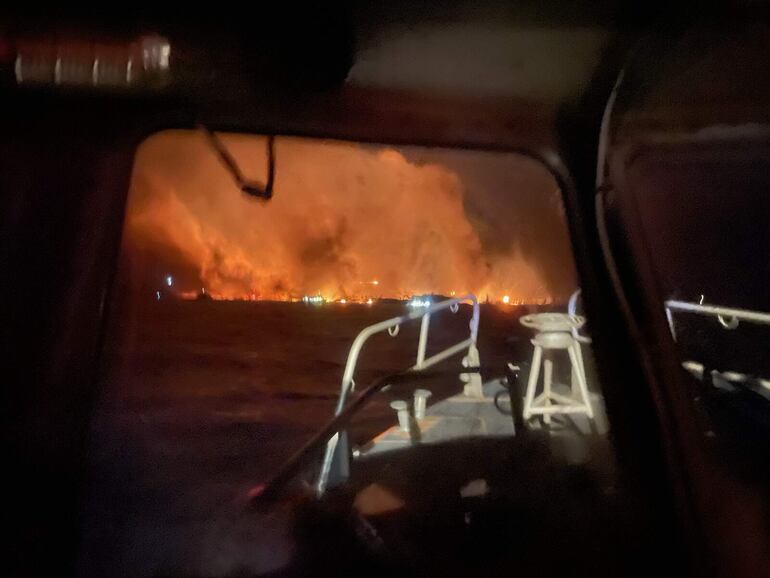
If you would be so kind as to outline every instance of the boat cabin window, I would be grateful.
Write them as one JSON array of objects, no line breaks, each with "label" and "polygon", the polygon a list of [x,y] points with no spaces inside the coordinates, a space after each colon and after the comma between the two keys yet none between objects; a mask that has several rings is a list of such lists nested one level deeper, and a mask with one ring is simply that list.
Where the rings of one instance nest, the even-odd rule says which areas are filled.
[{"label": "boat cabin window", "polygon": [[[537,160],[511,153],[368,144],[278,136],[273,140],[275,173],[271,200],[244,193],[204,132],[169,130],[149,138],[138,149],[126,212],[118,278],[111,309],[102,394],[92,429],[93,449],[80,564],[83,575],[224,575],[309,570],[301,564],[351,564],[372,559],[386,568],[468,568],[469,575],[502,556],[504,568],[536,568],[534,541],[557,545],[551,555],[573,568],[607,567],[626,547],[607,521],[620,509],[609,429],[591,345],[591,321],[584,314],[560,192],[554,179]],[[266,137],[218,133],[216,137],[245,180],[267,179]]]},{"label": "boat cabin window", "polygon": [[768,488],[770,466],[767,457],[770,446],[770,300],[767,289],[770,279],[770,263],[765,257],[770,250],[766,224],[770,153],[766,135],[758,127],[715,128],[700,138],[643,147],[630,157],[625,177],[627,190],[635,195],[652,262],[665,296],[664,309],[685,370],[695,378],[695,398],[702,411],[704,436],[732,472]]}]

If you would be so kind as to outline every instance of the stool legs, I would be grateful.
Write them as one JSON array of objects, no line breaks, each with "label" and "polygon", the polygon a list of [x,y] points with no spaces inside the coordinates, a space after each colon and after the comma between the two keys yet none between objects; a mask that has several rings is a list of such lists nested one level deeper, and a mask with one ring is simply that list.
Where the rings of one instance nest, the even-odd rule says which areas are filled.
[{"label": "stool legs", "polygon": [[585,371],[584,360],[582,353],[582,349],[579,341],[576,340],[574,344],[579,362],[580,364],[579,368],[572,367],[572,382],[573,386],[578,383],[578,379],[577,375],[578,371],[583,375],[584,379],[587,382]]},{"label": "stool legs", "polygon": [[[544,401],[546,406],[551,406],[551,392],[553,369],[553,362],[547,354],[543,360],[544,374]],[[544,422],[549,425],[551,421],[551,417],[550,413],[544,413]]]},{"label": "stool legs", "polygon": [[577,375],[577,380],[582,400],[586,407],[586,415],[592,419],[594,415],[590,400],[585,377],[582,360],[582,355],[580,351],[578,343],[574,342],[568,349],[571,363],[573,367],[573,375]]},{"label": "stool legs", "polygon": [[542,348],[539,346],[535,346],[531,366],[525,398],[523,415],[524,413],[524,419],[529,419],[531,416],[531,408],[539,377],[540,367],[542,356]]}]

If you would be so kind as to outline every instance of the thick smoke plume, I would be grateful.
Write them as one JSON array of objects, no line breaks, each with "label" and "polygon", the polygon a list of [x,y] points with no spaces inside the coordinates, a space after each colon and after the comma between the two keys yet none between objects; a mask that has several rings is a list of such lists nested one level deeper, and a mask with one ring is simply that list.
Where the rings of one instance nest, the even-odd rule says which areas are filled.
[{"label": "thick smoke plume", "polygon": [[[507,294],[512,300],[535,301],[568,294],[574,284],[571,263],[555,285],[548,272],[521,253],[526,244],[507,231],[503,248],[492,247],[490,227],[495,218],[484,219],[484,203],[473,203],[473,191],[467,191],[461,174],[434,160],[418,162],[393,149],[328,141],[282,138],[276,140],[277,175],[274,198],[267,203],[247,197],[236,188],[200,133],[165,132],[145,142],[138,153],[126,225],[126,242],[131,252],[157,264],[149,276],[159,276],[162,269],[174,274],[178,291],[194,293],[204,289],[212,296],[225,298],[290,299],[319,294],[328,299],[375,297],[402,297],[425,293],[458,294],[469,291],[496,300]],[[248,177],[265,178],[265,142],[263,138],[229,135],[222,138]],[[558,206],[549,209],[563,229]],[[569,264],[569,246],[557,249],[566,255]],[[158,279],[147,279],[149,284],[162,282]],[[567,242],[562,230],[560,244]]]}]

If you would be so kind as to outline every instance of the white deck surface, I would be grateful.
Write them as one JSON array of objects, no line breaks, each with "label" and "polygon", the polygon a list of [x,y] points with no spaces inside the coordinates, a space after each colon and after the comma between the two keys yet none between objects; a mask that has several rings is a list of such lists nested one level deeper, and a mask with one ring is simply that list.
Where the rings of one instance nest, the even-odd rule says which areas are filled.
[{"label": "white deck surface", "polygon": [[[494,406],[494,395],[506,388],[496,379],[483,384],[484,398],[468,397],[461,393],[428,406],[425,418],[416,422],[420,432],[412,435],[399,427],[394,416],[394,425],[377,436],[366,445],[354,450],[354,458],[361,458],[407,448],[414,443],[429,444],[441,443],[461,438],[474,437],[506,437],[515,435],[513,419],[510,415],[503,414]],[[526,426],[531,429],[547,429],[553,439],[553,449],[574,463],[588,459],[588,443],[580,439],[594,435],[605,435],[608,430],[606,415],[602,395],[592,392],[590,398],[596,415],[592,421],[582,415],[554,416],[550,424],[545,426],[539,419],[531,419]],[[568,386],[554,383],[554,390],[567,396],[570,391]],[[506,409],[510,406],[504,400],[502,404]]]}]

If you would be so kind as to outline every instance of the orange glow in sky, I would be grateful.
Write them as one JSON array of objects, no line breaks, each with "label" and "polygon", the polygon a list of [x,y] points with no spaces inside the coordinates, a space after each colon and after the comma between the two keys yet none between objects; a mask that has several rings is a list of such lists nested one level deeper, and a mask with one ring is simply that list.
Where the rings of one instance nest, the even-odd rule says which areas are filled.
[{"label": "orange glow in sky", "polygon": [[[480,299],[530,301],[570,294],[575,282],[558,196],[547,182],[549,198],[539,200],[540,191],[522,197],[521,210],[533,212],[533,218],[503,219],[493,202],[509,188],[499,161],[495,167],[500,176],[499,192],[480,167],[465,171],[457,152],[447,165],[432,158],[426,161],[392,148],[282,137],[276,140],[277,173],[274,198],[267,203],[242,195],[199,133],[176,131],[157,134],[143,144],[137,155],[126,224],[126,239],[134,253],[156,261],[173,276],[178,293],[195,296],[203,286],[212,298],[299,300],[304,295],[320,295],[332,301],[433,294],[477,294]],[[264,138],[226,135],[222,139],[249,178],[263,178],[265,171]],[[557,244],[553,253],[560,262],[549,264],[525,254],[540,251],[539,243]],[[534,210],[546,215],[545,231],[533,233]],[[471,177],[492,183],[469,190]],[[537,233],[544,241],[528,239]],[[486,216],[500,223],[491,226]],[[530,179],[541,190],[545,185]]]}]

